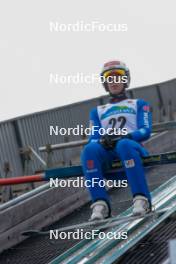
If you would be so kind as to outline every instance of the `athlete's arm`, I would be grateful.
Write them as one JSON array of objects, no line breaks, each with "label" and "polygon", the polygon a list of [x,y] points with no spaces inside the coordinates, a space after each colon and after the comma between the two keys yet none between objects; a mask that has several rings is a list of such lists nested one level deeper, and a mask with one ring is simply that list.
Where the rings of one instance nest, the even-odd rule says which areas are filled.
[{"label": "athlete's arm", "polygon": [[91,112],[90,113],[90,127],[92,131],[92,132],[89,138],[89,142],[98,141],[100,138],[101,137],[98,130],[102,127],[101,126],[98,115],[97,110],[97,108],[93,108]]},{"label": "athlete's arm", "polygon": [[152,129],[152,115],[150,111],[150,107],[148,103],[141,99],[140,98],[137,102],[137,123],[138,129],[130,134],[131,139],[132,139],[139,142],[142,141],[146,140],[150,137]]}]

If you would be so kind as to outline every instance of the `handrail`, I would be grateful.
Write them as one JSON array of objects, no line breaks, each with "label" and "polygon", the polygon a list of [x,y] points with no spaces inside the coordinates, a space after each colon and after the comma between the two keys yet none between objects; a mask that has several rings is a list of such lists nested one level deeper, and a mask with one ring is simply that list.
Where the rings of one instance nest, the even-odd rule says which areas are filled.
[{"label": "handrail", "polygon": [[33,197],[33,196],[42,192],[50,188],[50,184],[48,183],[45,184],[36,188],[35,189],[28,192],[19,196],[20,197],[17,197],[5,203],[0,205],[0,212],[19,203],[20,202],[21,202],[29,198]]}]

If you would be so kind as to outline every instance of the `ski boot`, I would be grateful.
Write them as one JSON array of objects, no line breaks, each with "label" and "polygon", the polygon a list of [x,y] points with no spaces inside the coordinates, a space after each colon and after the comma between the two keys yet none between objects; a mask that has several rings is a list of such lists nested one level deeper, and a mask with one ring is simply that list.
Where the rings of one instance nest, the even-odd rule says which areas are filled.
[{"label": "ski boot", "polygon": [[151,212],[151,205],[146,197],[141,195],[138,195],[134,197],[133,202],[133,215],[144,215],[150,212]]},{"label": "ski boot", "polygon": [[109,217],[110,215],[110,209],[108,205],[105,201],[101,200],[99,200],[95,202],[91,205],[92,213],[90,218],[89,221],[101,220]]}]

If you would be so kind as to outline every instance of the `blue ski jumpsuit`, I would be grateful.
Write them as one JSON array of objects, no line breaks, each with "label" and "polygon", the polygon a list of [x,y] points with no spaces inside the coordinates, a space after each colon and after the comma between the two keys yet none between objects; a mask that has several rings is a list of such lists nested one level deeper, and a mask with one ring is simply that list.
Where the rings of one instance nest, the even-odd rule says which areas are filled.
[{"label": "blue ski jumpsuit", "polygon": [[[133,196],[140,195],[147,197],[151,205],[151,198],[147,183],[146,181],[144,168],[141,161],[141,157],[145,157],[148,156],[148,152],[141,143],[149,138],[151,134],[152,120],[149,104],[141,99],[128,99],[128,98],[119,102],[112,102],[108,104],[94,108],[90,114],[90,123],[94,130],[89,138],[89,142],[84,148],[82,152],[81,159],[85,178],[90,181],[94,178],[96,178],[98,182],[104,179],[111,179],[122,180],[127,179],[129,185]],[[113,149],[109,150],[106,149],[98,142],[101,137],[99,129],[103,127],[123,128],[127,128],[127,133],[130,134],[130,138],[123,138],[118,141]],[[100,200],[105,200],[110,207],[110,202],[108,194],[105,187],[103,187],[98,184],[94,184],[94,186],[90,185],[88,188],[93,202]],[[121,159],[124,168],[124,172],[118,172],[111,175],[104,173],[104,166],[116,159]]]}]

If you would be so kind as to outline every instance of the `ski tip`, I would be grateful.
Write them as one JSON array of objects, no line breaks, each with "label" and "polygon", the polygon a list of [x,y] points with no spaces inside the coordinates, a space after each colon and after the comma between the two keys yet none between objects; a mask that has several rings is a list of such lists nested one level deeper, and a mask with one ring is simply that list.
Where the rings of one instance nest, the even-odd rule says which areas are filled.
[{"label": "ski tip", "polygon": [[29,231],[25,231],[21,232],[21,235],[24,236],[35,236],[39,234],[39,231],[35,230],[27,230]]}]

